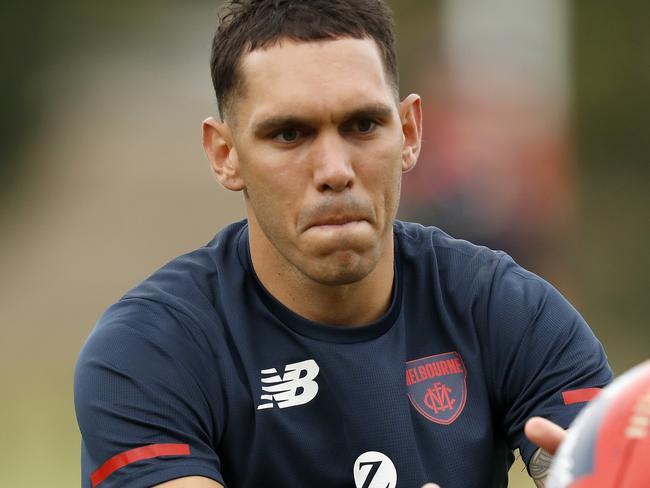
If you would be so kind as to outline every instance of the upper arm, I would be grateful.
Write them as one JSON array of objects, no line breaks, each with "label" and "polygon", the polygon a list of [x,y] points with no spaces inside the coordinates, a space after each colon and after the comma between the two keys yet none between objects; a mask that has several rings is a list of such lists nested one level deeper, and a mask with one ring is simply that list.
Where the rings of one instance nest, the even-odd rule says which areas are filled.
[{"label": "upper arm", "polygon": [[[82,437],[82,487],[87,488],[110,488],[120,486],[149,486],[184,476],[201,476],[222,482],[220,460],[213,447],[220,436],[219,383],[211,359],[200,348],[194,347],[191,332],[181,317],[159,305],[143,301],[133,301],[113,309],[103,317],[81,352],[75,372],[75,409]],[[201,381],[207,373],[212,381]]]},{"label": "upper arm", "polygon": [[224,486],[211,479],[197,476],[193,476],[191,477],[186,477],[173,480],[155,486],[152,488],[222,488]]},{"label": "upper arm", "polygon": [[556,289],[540,278],[516,265],[509,257],[505,257],[497,269],[491,291],[488,316],[491,342],[487,356],[505,430],[511,449],[519,448],[527,464],[537,448],[524,435],[523,428],[526,421],[533,416],[545,417],[566,429],[584,405],[584,400],[577,403],[566,399],[564,392],[605,387],[613,378],[602,346],[580,315]]}]

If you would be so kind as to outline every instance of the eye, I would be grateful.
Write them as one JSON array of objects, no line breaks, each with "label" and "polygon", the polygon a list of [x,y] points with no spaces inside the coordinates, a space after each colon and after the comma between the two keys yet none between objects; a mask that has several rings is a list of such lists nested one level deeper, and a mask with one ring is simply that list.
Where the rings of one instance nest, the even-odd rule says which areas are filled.
[{"label": "eye", "polygon": [[363,134],[371,132],[376,128],[376,122],[370,119],[358,119],[354,124],[355,128],[358,132]]},{"label": "eye", "polygon": [[290,143],[294,142],[299,138],[301,134],[299,130],[294,128],[286,128],[281,130],[274,135],[273,139],[283,143]]}]

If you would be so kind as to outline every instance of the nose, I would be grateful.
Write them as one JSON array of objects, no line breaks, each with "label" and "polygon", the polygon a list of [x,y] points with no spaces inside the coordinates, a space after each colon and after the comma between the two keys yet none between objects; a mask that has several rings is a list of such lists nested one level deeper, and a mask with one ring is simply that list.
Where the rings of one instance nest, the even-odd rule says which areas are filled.
[{"label": "nose", "polygon": [[340,192],[352,187],[355,176],[349,149],[344,141],[339,134],[327,136],[324,135],[317,140],[314,148],[315,152],[313,155],[313,175],[315,185],[319,191],[324,192],[329,191]]}]

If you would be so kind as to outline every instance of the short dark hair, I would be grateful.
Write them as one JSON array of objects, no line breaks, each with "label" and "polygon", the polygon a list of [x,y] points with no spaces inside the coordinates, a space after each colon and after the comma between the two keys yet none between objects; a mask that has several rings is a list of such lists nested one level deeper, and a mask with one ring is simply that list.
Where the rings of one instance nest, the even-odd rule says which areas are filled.
[{"label": "short dark hair", "polygon": [[383,0],[229,0],[223,7],[219,17],[219,24],[213,39],[211,58],[211,74],[220,115],[223,120],[231,104],[233,96],[243,83],[239,67],[242,55],[257,49],[269,47],[284,39],[299,41],[312,41],[344,38],[373,39],[381,52],[384,68],[397,94],[398,88],[398,74],[392,13]]}]

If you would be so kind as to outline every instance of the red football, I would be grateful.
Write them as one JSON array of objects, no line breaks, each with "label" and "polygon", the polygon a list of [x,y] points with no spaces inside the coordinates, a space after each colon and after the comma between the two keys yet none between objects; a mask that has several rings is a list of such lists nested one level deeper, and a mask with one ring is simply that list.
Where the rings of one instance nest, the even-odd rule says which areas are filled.
[{"label": "red football", "polygon": [[547,488],[650,488],[650,359],[630,370],[618,378],[595,398],[590,403],[573,422],[566,439],[555,456],[547,484]]}]

